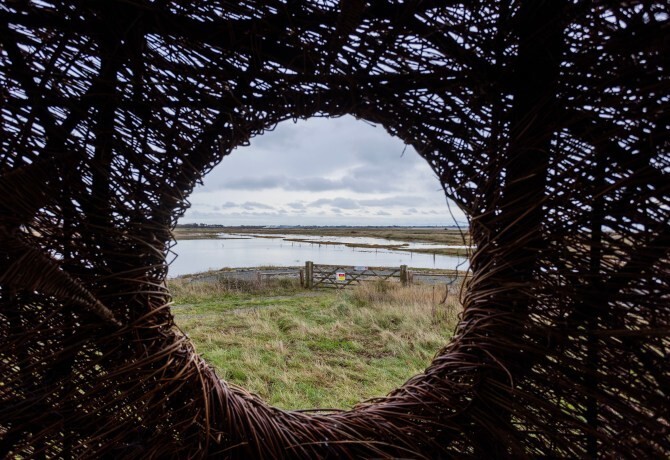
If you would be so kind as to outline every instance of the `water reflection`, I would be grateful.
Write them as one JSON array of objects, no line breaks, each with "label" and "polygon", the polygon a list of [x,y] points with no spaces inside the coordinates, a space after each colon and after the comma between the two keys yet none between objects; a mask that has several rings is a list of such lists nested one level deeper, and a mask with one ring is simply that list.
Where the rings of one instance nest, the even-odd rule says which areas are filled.
[{"label": "water reflection", "polygon": [[[404,244],[399,242],[373,238],[339,237],[309,237],[310,242],[287,241],[282,238],[304,239],[300,235],[275,235],[279,238],[258,237],[226,234],[219,239],[180,240],[173,249],[178,256],[171,265],[169,271],[170,277],[228,267],[287,266],[299,266],[310,260],[318,264],[365,266],[386,266],[395,267],[403,264],[413,268],[462,269],[467,267],[466,257],[462,257],[425,253],[413,253],[402,249],[394,250],[378,248],[364,248],[348,247],[343,245],[323,244],[323,241],[366,244]],[[441,248],[449,246],[421,243],[408,243],[413,248]]]}]

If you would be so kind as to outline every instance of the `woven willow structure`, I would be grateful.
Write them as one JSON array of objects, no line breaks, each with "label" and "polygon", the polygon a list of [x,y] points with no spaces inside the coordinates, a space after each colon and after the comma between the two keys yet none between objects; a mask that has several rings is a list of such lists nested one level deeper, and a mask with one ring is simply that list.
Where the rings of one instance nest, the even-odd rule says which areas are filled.
[{"label": "woven willow structure", "polygon": [[[272,458],[404,457],[411,458],[667,458],[670,454],[670,193],[670,6],[667,1],[437,1],[277,0],[234,2],[159,0],[49,1],[3,0],[0,6],[0,217],[0,457],[167,458],[171,457]],[[172,227],[188,205],[186,198],[197,182],[230,151],[283,120],[348,114],[375,123],[417,149],[438,175],[448,196],[468,213],[476,246],[461,320],[452,341],[439,351],[428,368],[392,393],[338,413],[282,411],[220,380],[173,323],[165,282]]]}]

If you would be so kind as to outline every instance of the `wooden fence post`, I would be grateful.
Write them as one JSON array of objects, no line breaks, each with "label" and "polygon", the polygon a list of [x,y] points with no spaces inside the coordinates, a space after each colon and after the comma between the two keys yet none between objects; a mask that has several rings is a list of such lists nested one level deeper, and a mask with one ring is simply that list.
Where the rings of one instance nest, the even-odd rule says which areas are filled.
[{"label": "wooden fence post", "polygon": [[313,288],[313,262],[311,261],[306,261],[305,266],[305,286],[308,290]]},{"label": "wooden fence post", "polygon": [[405,286],[408,284],[409,280],[408,276],[407,265],[401,265],[400,268],[400,280],[402,285]]}]

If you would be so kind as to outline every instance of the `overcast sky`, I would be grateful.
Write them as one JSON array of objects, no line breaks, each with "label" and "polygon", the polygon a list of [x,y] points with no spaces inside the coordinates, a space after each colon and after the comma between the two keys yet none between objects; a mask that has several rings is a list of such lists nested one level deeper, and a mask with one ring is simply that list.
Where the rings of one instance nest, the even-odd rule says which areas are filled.
[{"label": "overcast sky", "polygon": [[[381,126],[376,127],[348,116],[336,119],[314,118],[299,122],[286,121],[278,125],[275,130],[253,138],[250,146],[237,148],[206,176],[203,185],[198,186],[190,196],[191,207],[179,223],[199,223],[236,225],[453,225],[446,199],[434,172],[412,147],[406,147],[399,139],[391,137]],[[466,222],[463,213],[452,203],[451,211],[460,223]]]}]

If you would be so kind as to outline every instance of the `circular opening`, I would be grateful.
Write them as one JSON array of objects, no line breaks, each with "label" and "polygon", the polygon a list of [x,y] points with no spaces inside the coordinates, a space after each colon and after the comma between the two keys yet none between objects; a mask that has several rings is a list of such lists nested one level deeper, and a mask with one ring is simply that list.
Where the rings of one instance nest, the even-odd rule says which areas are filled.
[{"label": "circular opening", "polygon": [[[205,182],[189,197],[192,204],[175,231],[177,259],[171,264],[169,286],[176,302],[172,308],[177,325],[191,338],[200,354],[227,380],[263,397],[271,404],[283,408],[347,408],[367,398],[383,396],[424,369],[439,348],[449,341],[459,310],[460,277],[454,270],[467,268],[466,248],[460,231],[466,219],[447,203],[435,174],[416,152],[380,129],[350,117],[283,123],[273,131],[253,139],[250,146],[237,149],[208,174]],[[306,264],[313,262],[311,274]]]}]

